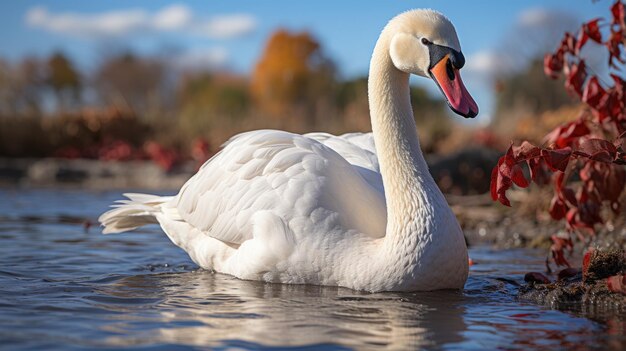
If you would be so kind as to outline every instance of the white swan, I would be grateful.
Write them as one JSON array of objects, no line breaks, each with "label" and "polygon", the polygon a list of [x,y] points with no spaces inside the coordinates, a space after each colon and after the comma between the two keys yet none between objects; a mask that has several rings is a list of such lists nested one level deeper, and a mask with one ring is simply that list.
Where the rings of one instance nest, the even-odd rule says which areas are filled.
[{"label": "white swan", "polygon": [[420,148],[409,98],[409,74],[434,78],[454,112],[473,118],[479,110],[463,85],[458,70],[465,64],[454,27],[446,17],[432,10],[413,10],[398,15],[385,26],[375,47],[370,67],[369,98],[373,133],[337,136],[321,133],[301,135],[271,130],[252,131],[235,136],[186,183],[177,195],[172,197],[132,194],[99,218],[105,233],[123,232],[150,223],[159,223],[172,242],[184,249],[199,266],[244,279],[283,283],[341,286],[365,291],[413,291],[463,287],[468,275],[468,256],[463,234],[454,215],[430,174]]}]

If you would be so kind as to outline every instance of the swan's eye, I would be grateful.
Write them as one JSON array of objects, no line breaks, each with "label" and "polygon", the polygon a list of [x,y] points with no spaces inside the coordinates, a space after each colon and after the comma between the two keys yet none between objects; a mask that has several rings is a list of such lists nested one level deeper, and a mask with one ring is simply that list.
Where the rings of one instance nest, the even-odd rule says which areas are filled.
[{"label": "swan's eye", "polygon": [[427,45],[432,44],[428,39],[424,38],[421,39],[422,44]]}]

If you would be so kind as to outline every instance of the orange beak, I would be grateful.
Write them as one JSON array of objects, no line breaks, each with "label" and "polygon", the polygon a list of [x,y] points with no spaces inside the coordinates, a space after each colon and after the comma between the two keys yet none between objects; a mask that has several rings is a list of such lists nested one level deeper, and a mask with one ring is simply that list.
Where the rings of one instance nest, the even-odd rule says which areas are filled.
[{"label": "orange beak", "polygon": [[448,104],[454,112],[467,118],[474,118],[478,113],[478,106],[467,90],[462,81],[459,70],[453,67],[450,59],[450,55],[446,54],[443,58],[432,67],[429,72],[432,78],[436,83],[446,98]]}]

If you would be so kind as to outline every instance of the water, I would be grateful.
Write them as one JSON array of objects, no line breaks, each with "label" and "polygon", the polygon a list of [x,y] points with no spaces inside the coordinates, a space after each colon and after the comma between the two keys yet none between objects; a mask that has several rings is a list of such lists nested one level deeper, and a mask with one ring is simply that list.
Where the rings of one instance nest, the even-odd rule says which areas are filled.
[{"label": "water", "polygon": [[393,293],[365,294],[341,288],[279,285],[245,281],[199,269],[155,227],[124,235],[103,236],[95,225],[85,232],[85,220],[93,222],[119,194],[45,190],[25,191],[0,190],[0,349],[127,349],[150,350],[205,349],[315,349],[338,350],[361,349],[504,349],[508,350],[623,349],[626,344],[623,318],[594,316],[595,320],[569,312],[561,312],[517,301],[514,296],[516,286],[509,281],[520,282],[524,272],[542,269],[544,252],[528,250],[497,251],[486,248],[470,249],[470,255],[475,262],[465,290],[407,294]]}]

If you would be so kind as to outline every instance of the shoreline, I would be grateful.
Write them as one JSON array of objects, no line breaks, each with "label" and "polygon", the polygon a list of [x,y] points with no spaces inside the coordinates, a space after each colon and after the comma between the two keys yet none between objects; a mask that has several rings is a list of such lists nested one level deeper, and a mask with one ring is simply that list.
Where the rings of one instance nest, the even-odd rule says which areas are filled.
[{"label": "shoreline", "polygon": [[191,161],[183,164],[172,171],[167,172],[151,161],[107,161],[84,159],[38,158],[0,158],[0,188],[14,187],[21,188],[68,188],[94,190],[111,190],[132,189],[161,190],[177,190],[195,173],[195,163]]},{"label": "shoreline", "polygon": [[[36,158],[0,158],[0,189],[52,189],[98,191],[108,191],[141,190],[157,192],[177,192],[181,187],[196,171],[197,163],[193,161],[184,162],[171,171],[166,171],[150,160],[132,161],[106,161],[86,159]],[[464,232],[469,245],[490,245],[496,248],[534,248],[549,249],[551,243],[550,236],[563,231],[564,224],[545,218],[539,221],[536,217],[520,212],[520,204],[507,208],[491,200],[489,193],[474,195],[463,195],[445,194],[447,200],[454,212]],[[593,241],[595,245],[626,247],[626,221],[618,220],[601,229]],[[468,154],[474,156],[474,163],[478,160],[487,161],[492,155],[476,157],[477,153],[473,151],[444,156],[429,157],[429,167],[436,180],[441,173],[447,174],[460,159],[467,161]],[[452,182],[463,183],[463,175],[452,176]],[[524,201],[525,193],[520,192],[517,197]]]}]

